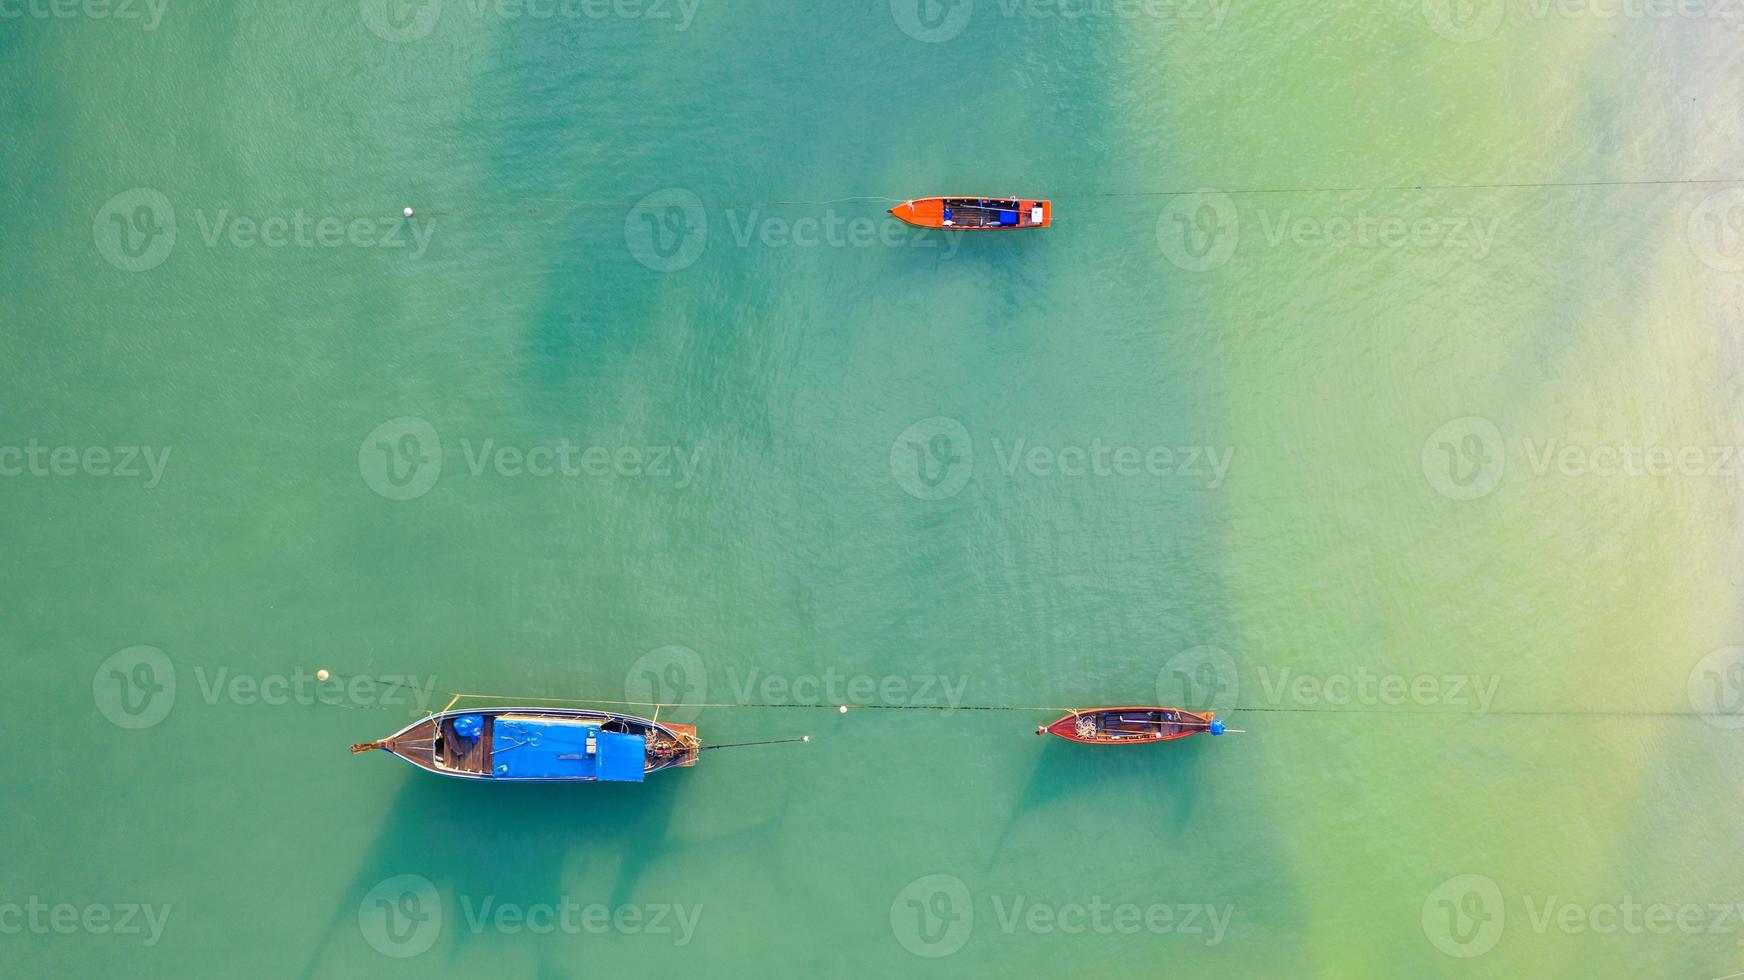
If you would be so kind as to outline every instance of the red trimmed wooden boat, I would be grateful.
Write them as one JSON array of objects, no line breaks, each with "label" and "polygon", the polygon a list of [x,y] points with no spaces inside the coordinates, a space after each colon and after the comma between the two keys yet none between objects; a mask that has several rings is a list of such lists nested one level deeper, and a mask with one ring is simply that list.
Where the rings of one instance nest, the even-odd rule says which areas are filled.
[{"label": "red trimmed wooden boat", "polygon": [[888,213],[910,224],[922,227],[952,230],[1011,230],[1027,228],[1043,228],[1051,226],[1051,205],[1050,201],[1006,198],[963,197],[934,197],[910,200],[890,209]]},{"label": "red trimmed wooden boat", "polygon": [[1175,708],[1148,706],[1131,706],[1076,710],[1048,725],[1036,728],[1037,735],[1052,734],[1073,742],[1102,745],[1155,743],[1174,740],[1202,733],[1221,736],[1226,730],[1224,723],[1215,719],[1215,712],[1197,713]]}]

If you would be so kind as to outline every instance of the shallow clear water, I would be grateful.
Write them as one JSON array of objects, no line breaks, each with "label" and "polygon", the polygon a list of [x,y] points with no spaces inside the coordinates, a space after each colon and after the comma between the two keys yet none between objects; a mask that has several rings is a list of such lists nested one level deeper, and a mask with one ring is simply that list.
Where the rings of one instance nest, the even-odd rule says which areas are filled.
[{"label": "shallow clear water", "polygon": [[[1727,975],[1738,964],[1740,720],[1738,373],[1744,191],[1700,180],[1742,176],[1739,27],[1725,16],[1597,16],[1585,6],[1265,3],[1053,6],[760,5],[168,4],[160,8],[0,6],[1,487],[9,559],[0,566],[0,643],[12,668],[0,728],[12,746],[0,873],[0,956],[8,975],[577,976],[602,974],[1024,976],[1213,970],[1223,975]],[[677,701],[710,742],[812,735],[811,745],[732,750],[634,787],[477,787],[344,751],[446,703],[450,693]],[[800,709],[799,704],[1037,707],[1159,702],[1216,708],[1246,733],[1150,749],[1086,750],[1029,734],[1046,712]],[[881,199],[946,192],[1053,196],[1057,225],[1047,233],[949,239],[885,221]]]}]

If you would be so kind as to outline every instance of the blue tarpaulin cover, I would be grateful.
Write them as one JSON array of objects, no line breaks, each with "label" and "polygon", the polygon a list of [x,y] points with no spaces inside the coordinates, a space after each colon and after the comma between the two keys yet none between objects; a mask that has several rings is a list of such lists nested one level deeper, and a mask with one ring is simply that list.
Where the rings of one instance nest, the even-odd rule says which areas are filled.
[{"label": "blue tarpaulin cover", "polygon": [[645,736],[603,731],[595,724],[557,719],[536,719],[500,717],[495,722],[492,749],[492,769],[495,777],[526,779],[561,778],[640,782],[645,778]]}]

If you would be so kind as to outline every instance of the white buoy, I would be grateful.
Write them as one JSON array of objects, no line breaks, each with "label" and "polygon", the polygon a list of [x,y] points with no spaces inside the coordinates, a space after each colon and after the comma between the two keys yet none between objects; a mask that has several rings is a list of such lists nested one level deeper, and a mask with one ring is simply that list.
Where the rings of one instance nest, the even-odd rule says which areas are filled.
[{"label": "white buoy", "polygon": [[810,739],[808,734],[808,736],[806,736],[802,737],[802,741],[808,743]]},{"label": "white buoy", "polygon": [[323,682],[328,680],[330,676],[329,670],[323,668],[318,670],[316,675],[318,680]]},{"label": "white buoy", "polygon": [[403,214],[405,218],[409,219],[414,216],[414,210],[410,207],[403,208]]},{"label": "white buoy", "polygon": [[842,714],[846,714],[848,711],[848,705],[840,705],[838,711]]}]

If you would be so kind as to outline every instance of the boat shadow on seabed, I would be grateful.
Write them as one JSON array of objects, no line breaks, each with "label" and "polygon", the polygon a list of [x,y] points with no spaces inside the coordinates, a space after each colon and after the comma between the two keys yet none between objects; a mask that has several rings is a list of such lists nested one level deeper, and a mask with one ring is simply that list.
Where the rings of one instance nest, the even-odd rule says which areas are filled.
[{"label": "boat shadow on seabed", "polygon": [[[301,973],[303,978],[336,975],[336,970],[321,968],[330,948],[337,945],[341,959],[350,960],[348,948],[360,943],[360,910],[375,888],[398,875],[418,875],[432,883],[441,903],[440,934],[429,954],[454,960],[468,941],[478,938],[467,924],[487,896],[499,907],[551,905],[564,900],[619,908],[633,900],[638,882],[652,863],[692,846],[713,847],[768,836],[779,827],[786,802],[775,805],[764,819],[689,845],[668,838],[683,780],[658,780],[632,785],[496,785],[410,774]],[[552,943],[537,942],[538,977],[567,977],[575,958],[562,956]]]},{"label": "boat shadow on seabed", "polygon": [[1172,835],[1179,834],[1192,817],[1199,796],[1198,783],[1204,756],[1220,747],[1207,738],[1184,739],[1178,744],[1111,746],[1076,745],[1049,736],[1040,746],[1030,778],[1010,809],[1010,817],[999,833],[988,860],[995,861],[1016,827],[1041,811],[1057,807],[1082,806],[1085,800],[1115,794],[1135,808],[1132,812],[1145,812],[1152,823]]}]

